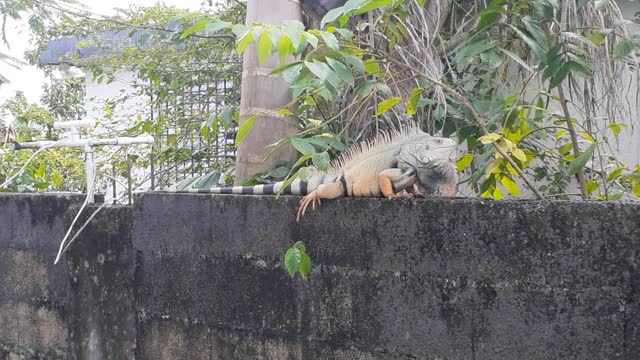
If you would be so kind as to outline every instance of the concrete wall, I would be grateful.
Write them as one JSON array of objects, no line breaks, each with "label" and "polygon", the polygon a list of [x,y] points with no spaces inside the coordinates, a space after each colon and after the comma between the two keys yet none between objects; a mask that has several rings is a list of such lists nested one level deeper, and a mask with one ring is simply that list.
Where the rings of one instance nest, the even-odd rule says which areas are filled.
[{"label": "concrete wall", "polygon": [[1,194],[0,199],[0,359],[121,359],[132,358],[135,335],[135,314],[133,310],[133,274],[136,256],[130,241],[131,209],[115,207],[105,210],[87,230],[81,240],[76,243],[62,263],[54,267],[53,260],[73,215],[84,198],[79,196],[17,195]]},{"label": "concrete wall", "polygon": [[[0,207],[0,359],[405,359],[635,359],[640,357],[640,204],[504,201],[445,199],[387,201],[382,199],[342,199],[325,202],[296,225],[294,216],[298,198],[231,196],[146,194],[132,207],[107,208],[77,241],[62,265],[52,266],[56,248],[79,200],[73,197],[1,195]],[[314,263],[308,280],[288,278],[281,264],[283,251],[295,241],[304,240]]]}]

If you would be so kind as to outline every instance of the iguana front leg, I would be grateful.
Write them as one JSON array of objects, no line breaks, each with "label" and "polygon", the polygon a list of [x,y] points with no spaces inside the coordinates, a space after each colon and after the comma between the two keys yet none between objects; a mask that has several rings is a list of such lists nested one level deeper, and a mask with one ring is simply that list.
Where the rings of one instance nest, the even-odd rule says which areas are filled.
[{"label": "iguana front leg", "polygon": [[402,169],[396,168],[383,170],[378,176],[378,180],[380,189],[384,196],[390,199],[395,198],[413,197],[414,193],[410,191],[406,194],[396,194],[403,190],[412,188],[417,180],[416,173],[413,168]]},{"label": "iguana front leg", "polygon": [[309,204],[312,204],[312,207],[315,211],[316,203],[320,205],[322,199],[333,199],[342,196],[344,193],[343,186],[341,182],[333,182],[335,183],[323,184],[318,187],[318,188],[302,198],[300,201],[300,206],[297,213],[296,221],[299,222],[300,218],[304,215]]}]

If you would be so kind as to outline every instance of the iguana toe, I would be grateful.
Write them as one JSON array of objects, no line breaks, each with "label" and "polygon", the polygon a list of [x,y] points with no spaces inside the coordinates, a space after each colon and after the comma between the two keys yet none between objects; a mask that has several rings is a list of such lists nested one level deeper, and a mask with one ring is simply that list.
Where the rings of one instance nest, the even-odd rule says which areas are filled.
[{"label": "iguana toe", "polygon": [[308,207],[310,203],[315,211],[316,205],[316,201],[319,207],[320,203],[320,199],[317,193],[315,191],[303,197],[300,201],[300,206],[298,210],[296,218],[296,222],[299,222],[301,217],[305,214],[307,207]]},{"label": "iguana toe", "polygon": [[414,194],[410,193],[402,193],[398,194],[394,194],[390,196],[388,196],[388,199],[407,198],[413,198],[414,196]]}]

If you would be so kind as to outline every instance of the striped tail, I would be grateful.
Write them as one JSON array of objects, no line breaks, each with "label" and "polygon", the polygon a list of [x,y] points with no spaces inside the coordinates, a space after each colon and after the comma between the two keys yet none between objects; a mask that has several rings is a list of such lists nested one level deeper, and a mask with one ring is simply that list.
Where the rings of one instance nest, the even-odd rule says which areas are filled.
[{"label": "striped tail", "polygon": [[284,182],[278,182],[271,184],[267,184],[251,186],[216,187],[206,189],[198,188],[174,190],[171,192],[182,193],[199,193],[222,194],[229,194],[262,195],[273,195],[278,193],[288,195],[307,195],[308,191],[312,191],[314,189],[308,189],[308,184],[300,179],[295,179],[291,184],[281,191]]}]

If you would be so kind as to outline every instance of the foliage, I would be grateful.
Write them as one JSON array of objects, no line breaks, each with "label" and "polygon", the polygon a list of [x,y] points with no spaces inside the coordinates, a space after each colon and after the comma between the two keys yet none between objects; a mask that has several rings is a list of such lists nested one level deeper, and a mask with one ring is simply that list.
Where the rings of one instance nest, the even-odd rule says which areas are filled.
[{"label": "foliage", "polygon": [[53,80],[50,84],[46,83],[43,87],[44,93],[41,100],[43,105],[48,109],[50,115],[54,121],[66,121],[76,119],[83,119],[86,115],[86,110],[84,106],[84,102],[86,97],[85,82],[85,78],[66,78],[68,79]]},{"label": "foliage", "polygon": [[[7,189],[0,189],[0,191],[81,191],[85,185],[83,159],[82,150],[57,148],[42,152],[26,165],[24,172],[8,185]],[[11,114],[15,118],[15,123],[9,125],[15,134],[15,141],[57,140],[58,134],[52,127],[54,114],[62,116],[62,109],[57,109],[53,111],[35,104],[29,103],[22,94],[18,93],[14,98],[10,99],[3,104],[1,109]],[[33,152],[29,150],[11,151],[8,143],[0,146],[0,185],[4,182],[24,165]],[[82,101],[78,97],[74,104],[68,102],[66,110],[71,114],[80,112]],[[54,99],[60,95],[50,91],[43,96],[43,103],[55,103]],[[68,93],[70,99],[74,99],[72,93]]]},{"label": "foliage", "polygon": [[[65,15],[55,8],[62,4],[74,4],[77,0],[49,0],[45,1],[31,0],[4,0],[0,2],[0,14],[2,17],[2,24],[1,33],[3,42],[7,45],[10,45],[7,30],[7,21],[10,19],[18,21],[27,18],[29,26],[31,30],[38,30],[43,28],[46,24],[59,19]],[[4,53],[0,53],[0,60],[12,66],[17,67],[24,64],[21,60]]]},{"label": "foliage", "polygon": [[286,251],[285,255],[284,264],[289,274],[293,277],[298,272],[305,280],[311,268],[311,260],[306,251],[305,245],[302,241],[298,241],[290,248]]},{"label": "foliage", "polygon": [[[463,181],[480,196],[501,199],[506,195],[521,196],[523,184],[527,191],[539,197],[566,197],[577,194],[585,198],[617,199],[640,194],[636,179],[640,176],[637,167],[627,167],[612,155],[610,142],[618,139],[630,112],[622,82],[634,76],[627,65],[636,62],[633,53],[640,35],[628,36],[614,2],[557,2],[550,0],[537,2],[493,0],[485,6],[478,6],[472,19],[450,15],[448,22],[455,33],[417,25],[416,18],[430,18],[424,2],[415,0],[350,0],[342,7],[333,10],[325,16],[322,29],[305,30],[301,23],[290,22],[280,26],[257,24],[244,31],[237,41],[237,50],[242,54],[250,42],[256,42],[260,62],[273,54],[279,56],[283,66],[277,70],[290,84],[295,100],[281,111],[297,115],[305,125],[302,135],[327,128],[327,138],[354,135],[359,138],[380,128],[416,121],[432,131],[455,136],[468,148],[457,165],[466,175]],[[313,163],[320,168],[333,154],[302,136],[280,142],[292,144],[302,155],[296,166]],[[579,193],[569,193],[573,174],[577,175]],[[291,178],[310,173],[309,167],[293,169]],[[299,60],[284,65],[286,55],[303,56]],[[323,115],[322,122],[309,117],[310,113]],[[370,17],[359,16],[370,11]]]},{"label": "foliage", "polygon": [[[103,117],[98,126],[103,133],[116,133],[122,136],[152,135],[156,139],[150,159],[147,147],[140,152],[134,148],[115,154],[112,163],[116,164],[116,172],[125,174],[128,164],[125,155],[133,167],[150,169],[153,165],[156,187],[164,187],[190,176],[201,174],[205,177],[214,173],[227,173],[233,164],[232,159],[234,152],[232,141],[235,132],[241,75],[241,63],[234,52],[233,36],[209,36],[215,29],[210,26],[198,33],[188,34],[185,29],[196,26],[204,20],[229,24],[242,21],[244,17],[244,6],[237,5],[207,13],[198,13],[163,7],[133,7],[121,11],[117,16],[106,21],[89,18],[68,18],[56,25],[35,33],[36,47],[29,55],[30,61],[35,62],[39,53],[52,40],[67,36],[77,36],[82,38],[77,47],[92,46],[105,55],[96,58],[79,60],[75,54],[60,54],[70,60],[79,62],[98,82],[107,84],[119,80],[125,69],[133,74],[133,80],[129,79],[131,90],[106,100],[102,106]],[[106,31],[120,31],[127,35],[117,42],[104,35]],[[149,181],[151,175],[149,171],[134,180],[138,185]],[[110,163],[106,163],[98,172],[111,173]],[[229,182],[228,176],[221,176],[220,181],[224,184]],[[141,102],[145,105],[132,107],[132,102]]]},{"label": "foliage", "polygon": [[[287,180],[310,175],[313,166],[322,169],[351,142],[363,140],[381,129],[394,128],[414,121],[430,132],[456,137],[467,149],[457,164],[466,186],[480,196],[498,198],[533,193],[539,197],[567,197],[575,194],[570,191],[575,175],[582,198],[615,199],[640,193],[638,167],[627,167],[614,157],[611,144],[626,130],[630,107],[625,104],[622,82],[630,76],[639,35],[628,35],[614,2],[545,0],[533,3],[524,0],[456,3],[409,0],[349,0],[344,6],[330,11],[322,21],[322,29],[306,29],[300,22],[288,22],[280,26],[256,24],[248,28],[238,24],[243,17],[243,7],[205,16],[172,10],[131,8],[115,22],[71,21],[39,33],[41,42],[63,35],[86,35],[86,43],[116,50],[113,57],[89,64],[98,80],[113,81],[116,75],[113,64],[123,64],[139,73],[134,89],[151,98],[152,107],[171,104],[153,118],[129,118],[131,135],[149,133],[157,136],[170,124],[177,132],[154,148],[154,157],[160,161],[180,162],[196,156],[187,144],[195,139],[215,137],[234,129],[238,111],[227,105],[238,101],[237,85],[225,103],[194,116],[195,122],[170,120],[184,118],[185,106],[174,94],[194,84],[191,72],[194,63],[229,64],[229,53],[234,47],[241,55],[253,41],[257,46],[257,55],[261,63],[273,54],[279,57],[283,67],[277,70],[290,84],[295,101],[279,111],[299,118],[302,127],[299,136],[280,140],[274,148],[290,144],[301,153],[296,164],[283,164],[250,180],[281,177],[286,172]],[[126,47],[103,44],[89,35],[99,29],[142,32],[139,43]],[[239,83],[239,64],[237,60],[233,68],[220,65],[196,73],[229,78],[234,85]],[[112,130],[123,120],[116,108],[126,103],[126,98],[111,100],[105,107],[105,116],[112,121]],[[235,137],[240,141],[254,122],[248,120]],[[139,166],[149,166],[149,161],[138,156]],[[298,56],[299,60],[285,64],[288,55]]]}]

